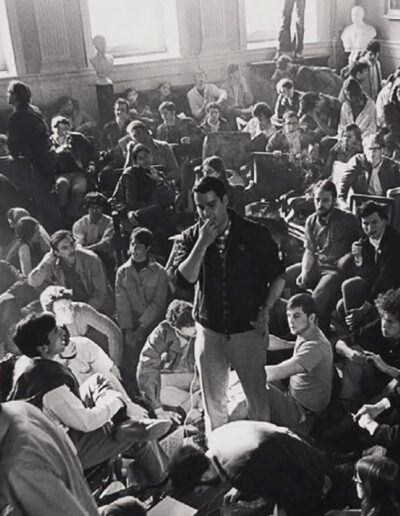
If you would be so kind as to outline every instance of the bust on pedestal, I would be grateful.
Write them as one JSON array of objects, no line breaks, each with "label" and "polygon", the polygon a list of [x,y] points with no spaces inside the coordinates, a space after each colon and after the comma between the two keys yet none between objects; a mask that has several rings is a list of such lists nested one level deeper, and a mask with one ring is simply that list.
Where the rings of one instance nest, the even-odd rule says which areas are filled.
[{"label": "bust on pedestal", "polygon": [[349,64],[352,64],[356,60],[360,53],[365,51],[368,44],[371,40],[375,38],[377,34],[376,30],[373,26],[369,25],[364,22],[365,10],[360,6],[354,6],[351,11],[352,24],[346,27],[342,32],[341,37],[346,54],[349,54]]},{"label": "bust on pedestal", "polygon": [[106,53],[106,38],[101,35],[96,35],[93,39],[93,44],[97,52],[94,57],[90,59],[90,61],[97,74],[97,81],[96,88],[100,121],[102,125],[113,118],[113,104],[114,98],[113,83],[109,75],[113,72],[114,66],[114,59],[112,55]]}]

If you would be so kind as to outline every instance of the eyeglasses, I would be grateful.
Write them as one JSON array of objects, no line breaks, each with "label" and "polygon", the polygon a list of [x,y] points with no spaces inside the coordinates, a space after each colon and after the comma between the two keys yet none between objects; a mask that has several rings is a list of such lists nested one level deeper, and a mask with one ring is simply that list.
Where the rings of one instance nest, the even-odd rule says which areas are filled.
[{"label": "eyeglasses", "polygon": [[351,480],[357,484],[361,484],[363,483],[362,480],[358,477],[359,476],[355,474],[352,478],[353,479]]}]

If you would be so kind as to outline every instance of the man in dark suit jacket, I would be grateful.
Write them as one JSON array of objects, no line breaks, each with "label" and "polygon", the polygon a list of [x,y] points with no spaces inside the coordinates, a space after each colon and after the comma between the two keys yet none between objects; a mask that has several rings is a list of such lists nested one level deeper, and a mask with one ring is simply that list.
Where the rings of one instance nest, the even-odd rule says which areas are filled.
[{"label": "man in dark suit jacket", "polygon": [[374,319],[377,314],[373,307],[373,302],[378,295],[392,288],[400,287],[400,233],[388,224],[388,217],[384,207],[371,201],[362,205],[360,214],[362,227],[365,234],[360,240],[353,243],[352,248],[352,277],[342,284],[342,297],[337,306],[337,311],[334,323],[336,332],[340,335],[348,334],[348,329],[353,330],[358,326]]},{"label": "man in dark suit jacket", "polygon": [[356,154],[348,163],[348,167],[340,182],[338,190],[340,199],[346,203],[348,194],[351,187],[356,194],[366,194],[386,196],[389,189],[400,187],[400,172],[397,163],[388,157],[383,156],[383,152],[385,144],[382,136],[377,133],[369,137],[364,143],[364,154]]}]

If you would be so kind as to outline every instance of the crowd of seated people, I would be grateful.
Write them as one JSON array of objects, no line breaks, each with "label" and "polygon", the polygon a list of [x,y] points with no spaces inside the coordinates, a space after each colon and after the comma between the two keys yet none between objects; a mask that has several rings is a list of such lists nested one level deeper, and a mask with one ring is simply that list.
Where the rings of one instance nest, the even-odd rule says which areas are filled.
[{"label": "crowd of seated people", "polygon": [[[87,511],[75,514],[95,514],[81,474],[92,484],[94,471],[127,459],[135,475],[119,474],[125,483],[121,497],[131,482],[139,493],[171,484],[179,493],[179,481],[195,492],[196,482],[213,483],[218,476],[227,481],[232,467],[231,485],[243,491],[230,499],[266,497],[288,516],[307,514],[345,514],[349,505],[364,516],[397,514],[399,506],[391,485],[400,465],[400,404],[398,344],[400,340],[400,229],[396,224],[397,194],[400,183],[400,84],[398,70],[384,83],[379,58],[380,45],[374,40],[351,68],[336,99],[331,90],[320,92],[301,90],[297,70],[282,56],[275,79],[278,96],[274,107],[254,97],[243,67],[231,62],[220,85],[209,82],[203,69],[194,73],[194,85],[182,99],[168,81],[160,84],[151,98],[133,86],[115,96],[114,118],[101,127],[68,95],[60,97],[49,124],[32,101],[29,87],[18,80],[9,84],[8,101],[13,108],[8,133],[1,138],[0,172],[26,202],[8,206],[0,223],[11,235],[0,246],[0,403],[0,418],[24,430],[14,411],[25,413],[45,432],[49,424],[57,428],[48,439],[74,447],[79,463],[70,463],[76,483],[66,488],[86,499]],[[207,304],[209,283],[193,285],[207,277],[204,269],[213,263],[209,282],[218,284],[221,314],[229,319],[231,296],[240,298],[240,288],[252,269],[274,268],[279,286],[274,291],[280,299],[254,324],[280,328],[264,340],[265,397],[268,407],[257,422],[243,422],[243,450],[234,441],[228,451],[222,434],[254,412],[247,400],[255,396],[238,359],[239,390],[232,370],[220,383],[226,388],[229,424],[204,430],[204,412],[213,393],[205,378],[205,363],[196,346],[210,313],[200,313],[197,306]],[[269,233],[273,232],[270,213],[261,210],[250,225],[264,225],[259,247],[266,241],[277,257],[275,266],[248,257],[254,250],[237,230],[251,203],[267,204],[254,172],[255,155],[263,155],[291,175],[292,191],[284,194],[306,204],[308,210],[294,257],[286,243],[289,219],[284,219],[279,251]],[[208,440],[207,458],[195,448],[181,450],[168,469],[171,451],[163,448],[163,438],[183,426]],[[241,168],[231,165],[241,149],[228,145],[231,132],[245,141],[247,154]],[[178,261],[184,247],[188,253],[183,263],[196,262],[197,276],[184,282]],[[289,464],[300,470],[305,489],[295,489],[295,474],[281,465],[285,452],[284,442],[291,451]],[[259,459],[276,467],[275,485],[262,486],[270,471],[257,465]],[[18,492],[10,476],[5,499],[18,504]],[[242,262],[246,267],[235,276],[235,289],[225,293],[231,272]],[[207,154],[207,140],[225,141],[224,160],[217,146]],[[0,479],[3,471],[3,448],[8,442],[0,427]],[[365,450],[380,445],[391,459],[372,455]],[[372,494],[383,475],[388,496]],[[354,193],[362,197],[362,207],[352,213]],[[188,235],[199,235],[190,253],[186,247]],[[222,346],[227,349],[232,335],[226,332]],[[25,408],[18,400],[27,400],[37,408]],[[219,222],[229,220],[220,232]],[[3,501],[0,481],[0,513]],[[50,418],[44,423],[40,411]],[[271,184],[280,180],[278,171]]]}]

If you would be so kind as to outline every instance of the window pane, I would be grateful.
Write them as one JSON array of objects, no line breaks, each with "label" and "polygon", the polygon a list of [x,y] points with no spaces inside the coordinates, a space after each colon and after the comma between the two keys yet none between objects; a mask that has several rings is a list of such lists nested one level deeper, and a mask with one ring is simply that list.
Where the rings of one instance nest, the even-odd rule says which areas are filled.
[{"label": "window pane", "polygon": [[6,75],[12,75],[16,74],[15,64],[8,21],[5,3],[5,0],[0,0],[0,73]]},{"label": "window pane", "polygon": [[162,0],[88,0],[90,19],[93,35],[100,34],[106,36],[109,52],[116,57],[155,52],[163,52],[167,50],[165,40]]},{"label": "window pane", "polygon": [[[281,23],[281,15],[284,3],[284,0],[244,0],[245,6],[246,26],[247,42],[252,43],[277,40],[279,30]],[[308,0],[306,3],[305,18],[305,42],[317,41],[317,0]],[[295,8],[292,17],[292,23],[295,23]]]}]

